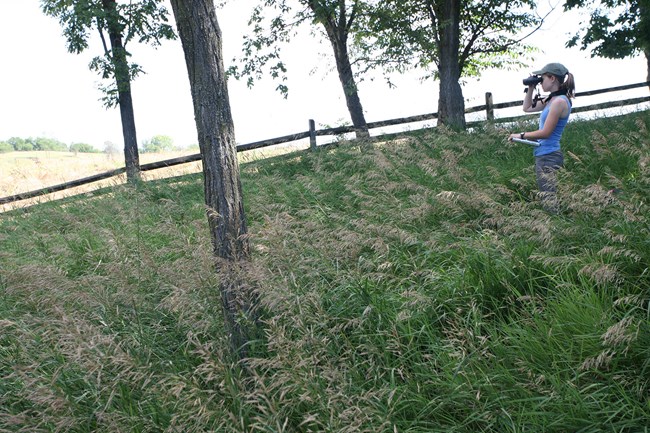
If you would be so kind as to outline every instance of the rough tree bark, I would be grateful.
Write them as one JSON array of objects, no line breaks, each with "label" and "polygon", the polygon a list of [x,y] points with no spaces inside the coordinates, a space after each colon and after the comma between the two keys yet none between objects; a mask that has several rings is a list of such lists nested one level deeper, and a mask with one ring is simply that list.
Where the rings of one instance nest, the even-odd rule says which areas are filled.
[{"label": "rough tree bark", "polygon": [[440,62],[439,66],[440,83],[439,87],[438,122],[456,129],[464,130],[466,126],[464,110],[464,100],[461,87],[459,83],[461,71],[459,62],[460,30],[459,26],[461,7],[460,0],[441,0],[440,5],[441,10],[440,37]]},{"label": "rough tree bark", "polygon": [[205,202],[207,206],[207,215],[220,281],[221,296],[224,307],[226,327],[233,349],[240,359],[246,357],[249,337],[242,318],[251,318],[253,304],[251,291],[246,282],[246,270],[250,262],[249,243],[246,236],[247,230],[233,125],[222,55],[222,41],[213,0],[170,0],[183,48],[191,87],[195,118],[203,166]]},{"label": "rough tree bark", "polygon": [[[109,36],[112,53],[112,59],[115,70],[115,75],[118,92],[118,100],[120,111],[124,145],[125,165],[128,182],[133,183],[141,179],[140,172],[139,156],[130,81],[130,77],[128,63],[125,49],[122,42],[122,33],[120,28],[116,24],[117,20],[113,19],[108,19]],[[102,0],[102,6],[108,15],[115,14],[116,0]]]}]

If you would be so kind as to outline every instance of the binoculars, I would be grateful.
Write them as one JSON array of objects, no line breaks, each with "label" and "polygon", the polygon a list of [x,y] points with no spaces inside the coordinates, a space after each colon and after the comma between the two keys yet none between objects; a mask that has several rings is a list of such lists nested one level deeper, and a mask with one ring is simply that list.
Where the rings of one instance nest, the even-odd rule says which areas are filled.
[{"label": "binoculars", "polygon": [[523,84],[527,86],[534,85],[536,85],[542,82],[542,77],[537,75],[534,75],[523,79]]}]

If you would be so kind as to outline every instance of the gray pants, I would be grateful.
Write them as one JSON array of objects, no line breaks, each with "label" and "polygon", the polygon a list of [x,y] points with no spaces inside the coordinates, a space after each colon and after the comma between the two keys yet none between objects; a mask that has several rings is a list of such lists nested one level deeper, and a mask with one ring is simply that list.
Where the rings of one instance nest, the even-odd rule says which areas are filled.
[{"label": "gray pants", "polygon": [[560,150],[544,155],[535,157],[535,169],[537,184],[539,190],[540,198],[542,206],[547,212],[555,214],[559,213],[559,204],[557,198],[557,171],[563,167],[564,158],[562,152]]}]

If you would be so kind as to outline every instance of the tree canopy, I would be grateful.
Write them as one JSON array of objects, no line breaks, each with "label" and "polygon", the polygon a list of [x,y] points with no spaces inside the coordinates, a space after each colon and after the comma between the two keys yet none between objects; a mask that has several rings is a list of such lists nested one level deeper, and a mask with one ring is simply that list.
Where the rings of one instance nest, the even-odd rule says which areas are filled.
[{"label": "tree canopy", "polygon": [[617,59],[635,56],[640,53],[644,53],[647,61],[647,80],[650,81],[650,1],[646,0],[565,0],[564,10],[581,9],[588,11],[590,17],[588,23],[580,23],[578,30],[567,43],[567,47],[579,46],[583,50],[590,50],[593,56]]},{"label": "tree canopy", "polygon": [[374,7],[366,34],[356,40],[358,48],[364,52],[367,64],[382,68],[387,74],[414,69],[422,69],[425,78],[440,79],[440,96],[438,106],[439,122],[464,129],[464,103],[459,81],[463,76],[475,76],[487,68],[505,68],[518,65],[531,49],[521,41],[541,26],[543,19],[534,13],[536,4],[535,0],[486,0],[379,0]]},{"label": "tree canopy", "polygon": [[581,9],[590,11],[589,23],[580,23],[579,29],[567,43],[568,47],[578,46],[583,50],[591,50],[592,55],[607,58],[622,58],[632,56],[644,51],[650,49],[650,5],[647,0],[566,0],[564,10]]},{"label": "tree canopy", "polygon": [[[72,2],[68,0],[41,0],[41,7],[45,14],[58,19],[63,29],[63,34],[66,39],[67,48],[70,53],[80,54],[89,48],[91,37],[95,33],[102,42],[103,53],[94,57],[88,67],[109,82],[101,87],[104,95],[101,100],[108,108],[118,105],[118,92],[116,74],[121,73],[125,75],[123,79],[131,81],[144,70],[138,63],[127,61],[131,56],[127,48],[131,41],[159,46],[163,39],[172,39],[176,37],[172,27],[168,22],[168,11],[159,0],[141,0],[125,2],[118,2],[107,0],[76,0]],[[113,31],[121,33],[123,52],[117,52],[108,45],[106,35]],[[123,56],[127,62],[126,67],[122,72],[116,62],[116,56]]]},{"label": "tree canopy", "polygon": [[[365,38],[366,44],[359,46],[367,53],[366,61],[381,67],[390,72],[402,72],[408,69],[423,69],[426,77],[439,78],[440,65],[445,60],[441,56],[441,33],[449,24],[448,18],[443,15],[443,0],[379,0]],[[543,19],[534,12],[536,4],[535,0],[487,1],[463,0],[456,3],[459,13],[459,32],[457,36],[459,44],[458,62],[463,76],[476,76],[487,68],[505,68],[518,66],[531,51],[531,47],[524,44],[524,40],[542,25]],[[382,55],[373,57],[378,52]]]}]

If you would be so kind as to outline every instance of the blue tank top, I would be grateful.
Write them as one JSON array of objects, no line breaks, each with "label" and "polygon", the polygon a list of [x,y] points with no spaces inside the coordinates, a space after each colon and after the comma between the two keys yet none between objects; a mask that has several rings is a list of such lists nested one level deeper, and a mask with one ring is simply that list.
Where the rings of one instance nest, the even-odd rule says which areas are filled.
[{"label": "blue tank top", "polygon": [[[540,146],[536,147],[534,150],[534,156],[541,156],[560,150],[560,139],[565,127],[568,122],[572,105],[570,100],[566,95],[561,95],[557,97],[564,98],[567,102],[569,109],[569,114],[565,117],[560,117],[556,126],[549,137],[544,139],[539,139]],[[551,104],[549,102],[545,107],[540,116],[539,124],[539,128],[543,129],[546,120],[550,109]]]}]

